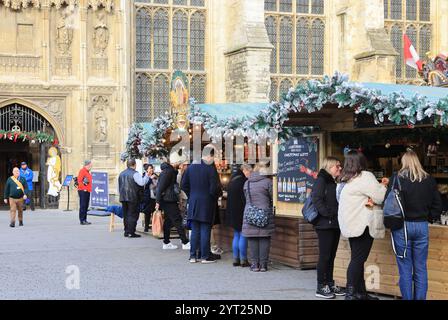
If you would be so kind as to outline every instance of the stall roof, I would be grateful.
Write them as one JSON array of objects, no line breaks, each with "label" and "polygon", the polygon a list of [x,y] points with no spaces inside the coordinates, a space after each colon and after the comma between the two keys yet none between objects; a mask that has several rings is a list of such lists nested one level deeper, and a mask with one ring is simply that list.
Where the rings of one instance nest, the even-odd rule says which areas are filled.
[{"label": "stall roof", "polygon": [[448,88],[432,87],[426,86],[404,85],[391,84],[379,83],[360,83],[360,85],[366,88],[370,89],[379,90],[384,95],[389,95],[395,92],[399,93],[400,91],[407,98],[412,98],[415,94],[419,94],[425,96],[429,101],[437,103],[441,99],[448,97]]}]

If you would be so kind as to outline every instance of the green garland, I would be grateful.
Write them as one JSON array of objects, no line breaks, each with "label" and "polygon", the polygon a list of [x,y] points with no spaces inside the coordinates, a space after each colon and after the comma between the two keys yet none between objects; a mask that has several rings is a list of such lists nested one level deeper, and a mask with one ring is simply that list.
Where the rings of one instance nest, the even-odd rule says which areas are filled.
[{"label": "green garland", "polygon": [[29,141],[32,143],[50,143],[56,146],[60,143],[53,135],[41,132],[30,132],[12,131],[0,130],[0,139],[8,139],[14,142],[22,142]]}]

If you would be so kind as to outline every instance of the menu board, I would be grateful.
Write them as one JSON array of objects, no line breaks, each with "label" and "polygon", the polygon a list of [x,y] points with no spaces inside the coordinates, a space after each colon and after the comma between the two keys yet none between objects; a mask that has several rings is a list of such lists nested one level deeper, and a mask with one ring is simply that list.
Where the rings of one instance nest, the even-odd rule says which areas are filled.
[{"label": "menu board", "polygon": [[291,139],[279,148],[278,161],[278,201],[296,203],[304,203],[307,197],[311,192],[313,186],[318,174],[318,163],[319,155],[318,151],[319,141],[318,137],[313,136],[311,137],[297,137]]}]

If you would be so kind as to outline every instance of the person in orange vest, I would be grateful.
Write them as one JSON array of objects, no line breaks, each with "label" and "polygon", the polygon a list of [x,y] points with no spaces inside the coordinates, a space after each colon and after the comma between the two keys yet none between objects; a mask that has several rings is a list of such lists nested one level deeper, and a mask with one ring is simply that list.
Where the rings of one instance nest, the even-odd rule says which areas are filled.
[{"label": "person in orange vest", "polygon": [[20,177],[20,172],[18,167],[14,167],[12,173],[14,174],[7,180],[4,192],[4,201],[7,205],[9,201],[10,209],[10,227],[15,227],[16,212],[18,211],[19,226],[23,226],[23,206],[24,202],[27,198],[26,193],[28,192],[28,188],[26,180],[22,177]]},{"label": "person in orange vest", "polygon": [[90,172],[92,168],[92,164],[90,160],[86,160],[77,177],[78,190],[79,200],[80,200],[79,213],[80,225],[90,225],[91,223],[87,221],[87,213],[89,205],[90,199],[90,195],[92,191],[92,176]]}]

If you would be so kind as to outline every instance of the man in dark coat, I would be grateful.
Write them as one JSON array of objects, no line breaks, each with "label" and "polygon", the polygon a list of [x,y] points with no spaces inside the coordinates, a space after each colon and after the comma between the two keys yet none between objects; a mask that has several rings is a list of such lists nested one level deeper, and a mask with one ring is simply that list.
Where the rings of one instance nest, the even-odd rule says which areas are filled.
[{"label": "man in dark coat", "polygon": [[210,241],[211,229],[214,221],[214,217],[218,184],[218,177],[215,170],[212,165],[213,157],[210,155],[203,158],[200,163],[194,163],[189,166],[182,179],[182,190],[188,195],[188,213],[187,218],[191,223],[191,239],[190,262],[195,264],[197,249],[201,252],[201,263],[211,263],[217,261],[211,256],[210,247]]},{"label": "man in dark coat", "polygon": [[232,246],[233,250],[234,266],[241,266],[248,267],[247,256],[247,239],[241,235],[245,204],[246,204],[244,192],[244,185],[247,179],[243,172],[239,168],[233,173],[227,189],[227,201],[226,216],[228,225],[232,227],[234,231],[233,245]]},{"label": "man in dark coat", "polygon": [[180,194],[176,193],[175,186],[178,174],[178,170],[167,162],[163,162],[161,166],[162,171],[159,177],[156,194],[156,209],[160,208],[164,211],[165,219],[163,229],[164,233],[163,248],[165,250],[173,250],[179,248],[170,242],[170,234],[172,226],[176,228],[182,243],[182,250],[190,250],[189,240],[187,239],[185,230],[182,224],[182,219],[179,208],[179,198]]},{"label": "man in dark coat", "polygon": [[139,207],[140,201],[139,197],[140,191],[140,187],[143,187],[149,180],[148,174],[143,177],[136,169],[136,161],[130,158],[127,162],[127,169],[120,173],[119,178],[119,184],[120,202],[122,202],[124,226],[125,227],[124,236],[131,238],[138,238],[142,236],[135,234],[137,222],[139,217]]}]

